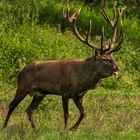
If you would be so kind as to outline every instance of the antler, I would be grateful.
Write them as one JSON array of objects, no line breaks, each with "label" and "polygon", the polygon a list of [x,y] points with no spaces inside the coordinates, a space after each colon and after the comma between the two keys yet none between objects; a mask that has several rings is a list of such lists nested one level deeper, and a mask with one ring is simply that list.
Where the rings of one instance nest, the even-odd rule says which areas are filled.
[{"label": "antler", "polygon": [[121,24],[121,29],[120,34],[118,39],[116,39],[117,29],[120,22],[121,22],[122,16],[124,9],[120,8],[116,9],[114,7],[114,13],[113,20],[110,19],[106,13],[105,9],[104,11],[103,9],[102,12],[101,12],[104,18],[109,24],[111,26],[112,32],[111,41],[109,43],[109,48],[111,48],[107,51],[110,53],[115,52],[113,51],[117,51],[122,47],[120,46],[122,43],[124,38],[124,34],[122,29],[122,25]]},{"label": "antler", "polygon": [[81,35],[80,35],[76,26],[77,17],[79,16],[81,9],[80,7],[72,16],[69,16],[70,9],[68,5],[67,7],[67,11],[65,13],[65,9],[63,9],[63,14],[64,18],[66,18],[71,24],[73,32],[78,39],[82,42],[87,45],[91,48],[95,50],[97,52],[101,51],[101,49],[96,46],[96,45],[89,42],[89,38],[91,31],[91,27],[92,29],[91,24],[91,20],[90,20],[86,36],[85,40]]},{"label": "antler", "polygon": [[[106,13],[105,9],[104,11],[103,9],[102,12],[101,12],[104,18],[109,24],[111,27],[112,31],[111,42],[110,40],[109,45],[104,45],[103,40],[104,42],[104,28],[102,28],[101,43],[101,48],[100,48],[94,44],[93,44],[89,42],[89,38],[91,31],[91,20],[90,20],[86,36],[85,40],[81,35],[80,35],[76,26],[77,17],[79,16],[81,9],[80,7],[71,17],[69,13],[70,11],[70,9],[68,5],[67,6],[67,10],[66,13],[64,8],[63,10],[63,14],[64,18],[66,18],[71,24],[73,32],[80,41],[87,45],[91,48],[95,50],[95,52],[102,54],[108,52],[106,53],[111,53],[115,51],[117,51],[122,47],[120,46],[122,43],[124,38],[124,34],[122,29],[122,25],[121,28],[120,34],[118,38],[119,39],[116,39],[117,29],[120,22],[121,22],[122,16],[124,9],[118,8],[117,11],[114,7],[114,15],[113,20],[110,20],[110,19]],[[105,47],[108,46],[107,48]]]},{"label": "antler", "polygon": [[109,51],[111,46],[110,47],[110,44],[108,48],[105,48],[105,46],[103,42],[104,42],[104,27],[102,27],[102,31],[101,40],[101,47],[100,54],[102,54],[108,51]]}]

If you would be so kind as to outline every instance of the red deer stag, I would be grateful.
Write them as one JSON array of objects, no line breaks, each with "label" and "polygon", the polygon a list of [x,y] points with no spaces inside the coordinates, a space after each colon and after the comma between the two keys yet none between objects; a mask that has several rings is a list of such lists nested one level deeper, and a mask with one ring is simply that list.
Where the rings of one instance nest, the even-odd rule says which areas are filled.
[{"label": "red deer stag", "polygon": [[90,22],[85,40],[79,33],[76,26],[76,22],[77,18],[80,13],[80,9],[71,16],[69,14],[70,8],[68,8],[66,12],[65,8],[63,11],[63,15],[70,23],[72,27],[72,30],[75,36],[82,42],[91,48],[95,51],[95,55],[92,57],[83,61],[73,59],[71,60],[63,60],[41,61],[36,61],[26,66],[20,73],[18,79],[18,85],[15,97],[11,103],[10,102],[9,108],[3,127],[6,127],[11,114],[17,105],[29,94],[33,91],[37,91],[39,93],[34,94],[33,99],[29,106],[27,107],[26,111],[30,122],[33,129],[35,129],[35,125],[32,116],[33,111],[37,108],[45,96],[51,94],[58,95],[62,96],[63,109],[64,113],[64,123],[66,128],[68,117],[69,117],[68,104],[70,98],[72,99],[79,110],[80,111],[80,115],[76,123],[69,129],[77,129],[77,128],[85,115],[84,109],[82,103],[83,97],[88,90],[95,88],[97,84],[101,79],[106,78],[115,74],[119,71],[119,69],[114,60],[112,56],[112,52],[118,51],[121,47],[120,46],[123,41],[124,34],[121,27],[120,34],[116,40],[117,29],[120,23],[122,17],[123,9],[114,9],[114,18],[111,20],[103,9],[102,13],[103,17],[109,24],[111,26],[112,32],[111,40],[107,43],[103,43],[104,39],[104,31],[102,31],[101,42],[101,47],[97,47],[96,45],[89,42],[89,37],[91,30],[91,22]]}]

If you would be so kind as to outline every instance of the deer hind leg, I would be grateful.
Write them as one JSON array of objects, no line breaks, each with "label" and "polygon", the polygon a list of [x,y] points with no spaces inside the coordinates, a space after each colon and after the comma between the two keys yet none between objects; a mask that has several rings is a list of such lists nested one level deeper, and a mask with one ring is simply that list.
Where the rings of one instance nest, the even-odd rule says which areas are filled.
[{"label": "deer hind leg", "polygon": [[67,127],[67,123],[69,115],[68,108],[68,103],[69,99],[64,97],[62,97],[63,108],[64,112],[64,119],[65,129]]},{"label": "deer hind leg", "polygon": [[3,128],[7,127],[8,122],[11,115],[14,110],[17,106],[26,96],[28,92],[29,91],[20,91],[18,87],[15,98],[13,100],[9,105],[9,109],[4,123]]},{"label": "deer hind leg", "polygon": [[79,125],[83,119],[85,115],[84,110],[82,103],[82,98],[80,97],[75,98],[73,99],[75,104],[79,110],[80,111],[80,115],[79,118],[73,127],[70,128],[70,130],[74,130],[78,128]]},{"label": "deer hind leg", "polygon": [[28,107],[27,106],[26,112],[28,116],[28,118],[30,122],[33,129],[35,130],[36,126],[35,128],[35,124],[32,117],[32,114],[35,109],[37,109],[37,108],[45,96],[45,95],[42,94],[42,96],[34,96],[32,101]]}]

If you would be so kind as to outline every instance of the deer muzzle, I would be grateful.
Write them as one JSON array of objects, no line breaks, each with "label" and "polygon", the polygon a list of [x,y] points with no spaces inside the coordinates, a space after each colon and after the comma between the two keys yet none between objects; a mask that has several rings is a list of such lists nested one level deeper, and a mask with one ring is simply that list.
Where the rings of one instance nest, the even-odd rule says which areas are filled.
[{"label": "deer muzzle", "polygon": [[119,70],[121,69],[117,66],[114,66],[112,72],[112,74],[117,75]]}]

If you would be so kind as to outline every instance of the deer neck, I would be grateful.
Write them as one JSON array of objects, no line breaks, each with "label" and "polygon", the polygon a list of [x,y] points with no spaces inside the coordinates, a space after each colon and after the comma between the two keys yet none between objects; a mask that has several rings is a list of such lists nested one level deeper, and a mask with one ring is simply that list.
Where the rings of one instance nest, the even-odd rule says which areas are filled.
[{"label": "deer neck", "polygon": [[81,78],[84,80],[80,83],[87,86],[86,88],[88,89],[88,88],[92,89],[90,88],[95,88],[98,84],[102,78],[102,76],[98,71],[98,65],[92,61],[96,61],[92,59],[93,60],[86,60],[83,65],[83,72],[84,70],[83,76],[85,77]]},{"label": "deer neck", "polygon": [[89,73],[90,76],[94,78],[98,77],[99,79],[99,80],[103,78],[101,74],[99,72],[100,67],[98,63],[97,65],[95,58],[94,57],[92,58],[86,59],[84,62],[84,63],[83,67],[86,69],[87,73]]}]

